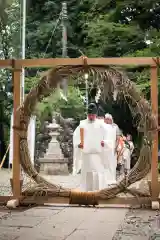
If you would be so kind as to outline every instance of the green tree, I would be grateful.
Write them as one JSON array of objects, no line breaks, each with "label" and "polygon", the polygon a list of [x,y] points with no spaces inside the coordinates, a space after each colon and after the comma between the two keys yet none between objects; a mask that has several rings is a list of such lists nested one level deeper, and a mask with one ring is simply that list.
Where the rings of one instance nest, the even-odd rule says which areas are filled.
[{"label": "green tree", "polygon": [[138,27],[133,25],[129,26],[129,25],[110,22],[107,21],[108,17],[109,16],[104,16],[92,20],[92,22],[88,24],[88,25],[85,31],[86,31],[86,40],[87,50],[88,56],[99,57],[120,57],[127,54],[132,53],[139,49],[145,48],[146,45],[144,41],[144,34]]},{"label": "green tree", "polygon": [[[160,1],[152,0],[142,0],[138,1],[130,0],[94,0],[67,0],[68,10],[68,57],[79,57],[81,51],[90,57],[139,56],[160,56],[159,47],[160,37],[159,33],[160,23]],[[27,2],[27,24],[26,29],[27,33],[26,40],[26,54],[27,58],[52,57],[60,57],[62,53],[61,32],[61,23],[60,19],[61,5],[62,1],[57,0],[35,1],[31,0]],[[8,0],[4,1],[0,0],[0,58],[5,58],[20,57],[20,8],[18,0]],[[2,130],[5,122],[8,124],[12,106],[12,91],[11,76],[9,71],[0,71],[0,99],[2,103],[0,106],[0,119]],[[46,111],[51,113],[54,107],[57,111],[61,111],[64,116],[66,112],[72,117],[72,112],[68,105],[73,106],[77,104],[83,105],[83,100],[77,100],[74,93],[79,90],[76,88],[75,92],[69,89],[69,96],[67,104],[61,99],[53,97],[52,104],[45,102],[40,103],[39,108],[39,113]],[[144,68],[131,68],[126,70],[131,79],[136,82],[139,88],[143,90],[144,94],[149,98],[149,70]],[[26,94],[32,86],[37,83],[37,78],[36,74],[37,70],[27,70],[26,89]],[[81,111],[81,107],[77,107],[73,112],[78,118],[83,115]],[[56,106],[57,101],[60,107],[61,109]],[[0,139],[5,139],[1,134]]]},{"label": "green tree", "polygon": [[[17,0],[11,1],[7,0],[9,1],[0,1],[0,58],[3,59],[8,59],[14,57],[12,56],[17,56],[17,50],[19,45],[17,41],[18,40],[17,36],[17,32],[19,35],[19,23],[17,19],[19,13],[18,8],[19,10],[19,4]],[[8,141],[9,131],[10,122],[10,118],[12,107],[12,86],[11,71],[2,69],[0,71],[0,162],[6,150],[6,141]],[[7,162],[6,161],[5,166],[7,166]]]},{"label": "green tree", "polygon": [[61,97],[60,92],[59,90],[55,91],[57,92],[53,94],[49,97],[45,99],[37,105],[36,112],[42,122],[43,121],[47,119],[45,118],[50,118],[54,112],[60,113],[64,118],[74,118],[75,120],[79,120],[84,118],[85,116],[85,111],[83,99],[81,95],[81,93],[79,89],[74,87],[69,87],[67,97],[67,101],[66,101]]}]

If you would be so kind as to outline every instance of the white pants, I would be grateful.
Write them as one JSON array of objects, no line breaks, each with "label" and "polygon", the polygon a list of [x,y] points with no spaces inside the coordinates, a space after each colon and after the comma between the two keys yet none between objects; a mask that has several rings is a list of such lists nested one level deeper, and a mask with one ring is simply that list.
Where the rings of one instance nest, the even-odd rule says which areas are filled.
[{"label": "white pants", "polygon": [[124,167],[126,170],[130,170],[131,160],[131,151],[127,148],[126,148],[123,153],[123,161]]},{"label": "white pants", "polygon": [[106,187],[107,187],[106,170],[104,166],[103,160],[101,154],[84,154],[83,152],[82,159],[81,178],[80,186],[80,190],[83,191],[95,191],[100,190]]},{"label": "white pants", "polygon": [[116,182],[116,173],[117,161],[117,157],[115,153],[110,149],[106,147],[104,147],[103,154],[103,158],[104,164],[106,171],[106,182],[109,184],[115,184]]}]

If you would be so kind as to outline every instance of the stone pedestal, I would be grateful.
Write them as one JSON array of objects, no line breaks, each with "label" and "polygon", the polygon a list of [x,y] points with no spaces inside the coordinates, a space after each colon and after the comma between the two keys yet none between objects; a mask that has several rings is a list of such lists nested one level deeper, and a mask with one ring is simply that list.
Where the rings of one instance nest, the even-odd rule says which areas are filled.
[{"label": "stone pedestal", "polygon": [[57,137],[59,134],[58,132],[59,126],[56,122],[54,118],[52,122],[52,123],[48,125],[48,129],[50,130],[50,134],[52,138],[50,142],[47,150],[46,153],[43,158],[39,159],[40,165],[40,172],[44,173],[42,174],[53,175],[67,175],[68,173],[68,159],[65,159],[63,155],[58,141],[57,142]]},{"label": "stone pedestal", "polygon": [[55,160],[49,159],[45,159],[45,163],[43,160],[40,160],[40,172],[47,175],[68,175],[68,163],[67,159],[65,162],[65,159],[61,161],[59,159],[56,163]]}]

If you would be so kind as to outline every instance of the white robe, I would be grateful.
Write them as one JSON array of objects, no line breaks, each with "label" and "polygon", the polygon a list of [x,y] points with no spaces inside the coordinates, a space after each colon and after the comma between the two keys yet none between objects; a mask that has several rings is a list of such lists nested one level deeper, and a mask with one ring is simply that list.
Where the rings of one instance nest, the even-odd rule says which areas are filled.
[{"label": "white robe", "polygon": [[108,184],[115,184],[116,182],[116,175],[117,157],[115,152],[116,144],[116,128],[111,124],[104,124],[105,126],[104,146],[103,155],[105,166],[107,170],[106,177],[107,180],[106,180]]},{"label": "white robe", "polygon": [[74,176],[80,172],[82,164],[82,150],[76,146],[78,146],[79,143],[80,145],[80,127],[78,126],[75,130],[73,134],[73,173],[72,173]]},{"label": "white robe", "polygon": [[117,124],[113,123],[112,126],[115,127],[116,131],[116,136],[120,136],[121,132]]},{"label": "white robe", "polygon": [[[77,174],[80,170],[81,168],[81,177],[80,190],[83,191],[93,191],[100,190],[106,187],[107,186],[106,179],[106,170],[105,165],[103,159],[102,148],[101,143],[104,139],[104,126],[97,118],[94,122],[90,123],[87,118],[86,120],[81,121],[79,126],[76,129],[73,136],[74,155],[73,168],[73,174]],[[79,149],[78,146],[81,142],[80,135],[80,128],[84,128],[84,144],[83,149]]]},{"label": "white robe", "polygon": [[133,152],[134,148],[134,145],[132,141],[128,141],[128,143],[130,147],[129,147],[125,144],[124,143],[124,147],[122,155],[123,160],[124,168],[129,171],[130,170],[131,162],[131,156]]}]

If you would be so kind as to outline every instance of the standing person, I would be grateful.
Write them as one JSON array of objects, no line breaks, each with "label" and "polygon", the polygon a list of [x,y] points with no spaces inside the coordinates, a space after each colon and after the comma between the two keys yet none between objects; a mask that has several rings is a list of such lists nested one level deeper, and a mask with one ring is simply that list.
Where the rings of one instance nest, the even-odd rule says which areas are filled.
[{"label": "standing person", "polygon": [[[116,143],[115,152],[116,164],[116,171],[117,169],[118,165],[118,160],[117,162],[118,158],[118,155],[117,150],[119,142],[120,137],[121,135],[121,131],[119,127],[116,123],[115,124],[112,117],[112,125],[116,132]],[[117,175],[117,171],[116,172],[116,176]]]},{"label": "standing person", "polygon": [[106,166],[107,171],[106,175],[107,183],[112,184],[116,183],[116,168],[117,162],[115,150],[116,150],[116,129],[113,125],[113,120],[112,115],[111,115],[107,113],[105,116],[104,123],[105,121],[105,129],[104,144],[104,148],[103,153],[104,163]]},{"label": "standing person", "polygon": [[133,152],[134,148],[134,145],[132,141],[132,138],[130,134],[127,134],[127,136],[122,136],[119,138],[119,142],[117,150],[118,150],[118,166],[119,174],[122,175],[127,175],[129,173],[131,164],[131,156]]},{"label": "standing person", "polygon": [[104,121],[104,117],[102,116],[97,116],[97,118],[103,125]]},{"label": "standing person", "polygon": [[134,145],[132,140],[132,136],[129,134],[127,134],[126,139],[124,141],[124,147],[123,154],[124,168],[125,174],[128,174],[130,170],[131,162],[131,156],[133,152],[134,148]]},{"label": "standing person", "polygon": [[104,122],[104,118],[105,114],[103,108],[100,106],[99,105],[97,119],[99,119],[103,124]]},{"label": "standing person", "polygon": [[104,123],[102,124],[97,118],[97,108],[95,104],[91,103],[88,107],[88,114],[87,119],[80,122],[80,124],[75,131],[73,137],[74,155],[73,170],[73,174],[77,174],[81,169],[81,178],[80,189],[83,191],[94,191],[102,189],[106,187],[105,173],[106,171],[102,156],[102,150],[104,146]]},{"label": "standing person", "polygon": [[117,146],[117,176],[118,178],[122,175],[124,174],[124,168],[123,153],[125,144],[124,140],[125,142],[125,136],[121,133],[122,134],[118,137]]}]

